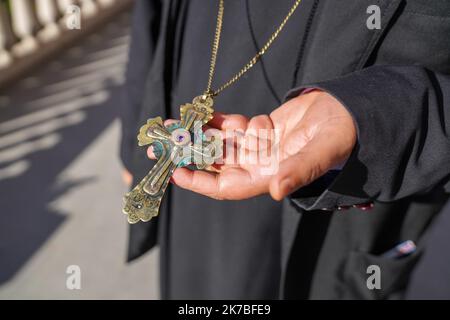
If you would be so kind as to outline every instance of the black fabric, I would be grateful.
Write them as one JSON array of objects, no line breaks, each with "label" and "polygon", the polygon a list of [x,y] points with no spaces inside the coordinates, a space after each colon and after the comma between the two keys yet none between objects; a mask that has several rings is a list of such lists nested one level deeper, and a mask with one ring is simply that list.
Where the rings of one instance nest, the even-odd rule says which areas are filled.
[{"label": "black fabric", "polygon": [[[312,215],[331,215],[323,211],[312,211],[301,213],[299,228],[302,232],[298,232],[290,253],[290,259],[286,269],[283,297],[289,299],[398,299],[403,297],[410,274],[423,252],[423,236],[433,218],[437,215],[448,198],[447,194],[436,192],[435,194],[399,200],[393,203],[381,203],[377,202],[372,210],[365,212],[355,208],[345,211],[332,213],[326,229],[314,227],[315,220],[324,218],[317,218]],[[398,244],[408,240],[414,241],[418,247],[417,251],[412,255],[399,259],[384,257],[383,254],[393,248]],[[371,265],[381,266],[381,290],[369,290],[365,284],[368,277],[367,268]],[[308,257],[307,265],[314,264],[314,269],[311,273],[302,263],[303,257]],[[307,282],[309,290],[306,295],[301,291],[295,289],[295,283],[302,288]],[[304,251],[294,250],[300,245]],[[296,264],[301,267],[293,268]],[[301,280],[308,278],[308,282]],[[319,239],[317,233],[321,234]]]},{"label": "black fabric", "polygon": [[449,248],[450,240],[450,201],[427,232],[427,237],[424,245],[425,247],[424,253],[422,258],[415,269],[411,277],[411,281],[407,291],[406,299],[450,299],[450,252]]},{"label": "black fabric", "polygon": [[[162,298],[276,298],[280,295],[285,298],[354,298],[402,298],[411,271],[421,256],[423,234],[448,197],[443,190],[448,167],[433,169],[426,162],[445,166],[434,149],[435,145],[444,157],[448,141],[448,107],[444,98],[448,96],[447,75],[450,71],[449,56],[450,2],[437,0],[430,3],[423,0],[304,0],[263,60],[237,83],[225,91],[215,101],[216,110],[227,113],[240,113],[250,116],[270,112],[279,106],[278,100],[297,83],[300,88],[308,84],[319,84],[341,99],[357,119],[360,139],[351,159],[338,177],[327,176],[280,204],[265,196],[238,202],[212,200],[178,188],[170,188],[158,219],[131,227],[129,258],[135,258],[153,246],[156,239],[161,249]],[[205,90],[218,1],[184,0],[169,0],[158,2],[139,0],[137,4],[122,118],[124,126],[122,159],[138,181],[153,164],[145,157],[145,150],[137,148],[133,137],[147,118],[157,116],[178,117],[179,106]],[[292,5],[292,0],[251,0],[247,1],[227,0],[222,37],[213,87],[226,81],[247,62],[270,35]],[[394,261],[382,257],[382,253],[404,240],[414,240],[419,246],[417,253],[404,259]],[[368,291],[365,285],[367,263],[379,263],[383,270],[383,291]],[[338,204],[354,204],[381,197],[371,212],[354,209],[340,213],[332,212]],[[366,27],[367,9],[372,4],[381,8],[382,29],[370,30]],[[304,209],[327,209],[328,213],[318,210],[305,213]],[[384,105],[391,117],[382,117]],[[432,153],[437,158],[425,159]]]},{"label": "black fabric", "polygon": [[283,293],[286,298],[307,299],[310,294],[313,278],[310,276],[315,272],[317,265],[318,258],[332,217],[332,212],[314,212],[312,211],[302,216],[302,221],[296,233],[296,238],[293,243],[292,252],[303,254],[292,254],[289,259],[287,274],[295,273],[296,277],[295,282],[288,278],[283,289]]},{"label": "black fabric", "polygon": [[[315,37],[303,67],[305,71],[301,87],[317,86],[335,95],[352,113],[358,125],[359,142],[348,162],[339,175],[330,183],[329,175],[291,195],[291,202],[298,206],[300,233],[284,239],[284,246],[292,248],[286,256],[300,261],[305,254],[295,250],[296,246],[316,237],[315,228],[301,228],[311,223],[310,214],[320,214],[319,211],[302,212],[301,208],[334,210],[337,206],[357,204],[375,200],[374,209],[364,212],[355,208],[333,214],[324,237],[311,245],[309,255],[315,257],[313,272],[299,274],[287,257],[283,262],[284,298],[306,298],[302,291],[289,290],[288,283],[305,285],[304,279],[310,279],[308,299],[397,299],[403,297],[411,273],[424,250],[423,235],[448,198],[449,159],[448,82],[450,45],[446,40],[450,33],[450,2],[439,1],[425,7],[423,1],[390,2],[395,8],[390,20],[383,22],[384,32],[367,38],[366,47],[373,48],[370,54],[343,56],[339,53],[351,49],[358,51],[358,37],[366,32],[358,30],[357,34],[341,39],[346,45],[329,48],[329,39],[335,35],[327,23],[317,25],[314,31]],[[419,247],[415,254],[399,260],[384,257],[383,254],[405,240],[413,240]],[[382,268],[382,290],[368,290],[366,268],[373,263]],[[329,21],[333,7],[337,10],[338,3],[327,2],[329,9],[322,21]],[[332,71],[345,66],[347,61],[353,61],[353,71]],[[287,96],[300,92],[294,89]],[[292,213],[283,213],[292,220]],[[331,58],[338,50],[336,60]]]},{"label": "black fabric", "polygon": [[[130,232],[129,259],[136,258],[154,245],[155,237],[161,250],[161,277],[163,298],[277,298],[279,294],[280,268],[280,241],[281,205],[266,196],[239,202],[218,202],[178,188],[169,188],[160,216],[149,223],[133,225]],[[205,90],[218,1],[163,1],[160,8],[148,7],[146,12],[141,4],[135,16],[138,35],[151,32],[141,26],[149,25],[140,21],[158,16],[158,36],[152,46],[151,55],[135,46],[131,46],[130,63],[137,70],[146,69],[145,61],[150,60],[145,73],[145,86],[135,87],[131,81],[125,89],[130,92],[139,88],[143,97],[138,110],[124,103],[123,113],[124,121],[131,136],[135,135],[146,119],[157,115],[178,118],[180,105],[190,101]],[[270,112],[279,105],[278,97],[282,97],[290,88],[304,30],[314,1],[306,0],[277,41],[277,46],[263,58],[265,69],[259,64],[236,84],[225,91],[215,101],[216,110],[223,112],[243,113],[249,116]],[[244,1],[227,1],[226,5],[222,38],[213,87],[218,86],[240,69],[255,52],[256,47],[264,43],[287,12],[292,4],[290,0],[285,0],[275,3],[269,0],[259,1],[250,0],[247,5]],[[133,150],[131,169],[137,180],[143,176],[152,164],[145,156],[145,150],[137,148],[133,139],[124,139],[123,154]],[[135,42],[145,41],[145,35],[141,38],[133,35]],[[131,71],[131,80],[139,76],[135,71]],[[285,62],[281,66],[273,62],[281,59]]]},{"label": "black fabric", "polygon": [[128,63],[127,65],[125,86],[122,92],[123,105],[127,107],[119,108],[122,127],[122,133],[120,155],[122,161],[124,165],[128,170],[132,170],[133,156],[135,153],[135,146],[137,134],[135,130],[142,108],[143,100],[145,93],[145,85],[151,63],[153,61],[156,44],[159,35],[161,19],[161,2],[156,0],[154,1],[137,1],[134,8],[133,12],[131,40]]},{"label": "black fabric", "polygon": [[[133,185],[142,178],[151,167],[152,163],[145,160],[145,151],[140,149],[136,148],[136,142],[140,116],[143,110],[144,98],[147,92],[146,87],[150,69],[155,57],[156,44],[162,33],[161,29],[163,24],[162,1],[137,1],[133,11],[129,57],[125,76],[126,80],[122,93],[122,108],[119,109],[122,128],[120,155],[124,167],[134,175]],[[138,257],[153,247],[157,241],[157,220],[144,224],[130,225],[130,237],[127,260],[130,261]]]},{"label": "black fabric", "polygon": [[[314,196],[304,196],[302,190],[292,195],[296,204],[308,210],[330,208],[375,200],[386,202],[401,199],[411,195],[424,193],[439,185],[444,186],[450,179],[450,122],[444,120],[450,118],[450,76],[433,72],[422,67],[410,66],[375,66],[322,83],[306,85],[327,91],[340,100],[353,116],[358,130],[358,146],[336,179],[328,186],[327,190]],[[293,90],[288,97],[296,94],[297,90]]]}]

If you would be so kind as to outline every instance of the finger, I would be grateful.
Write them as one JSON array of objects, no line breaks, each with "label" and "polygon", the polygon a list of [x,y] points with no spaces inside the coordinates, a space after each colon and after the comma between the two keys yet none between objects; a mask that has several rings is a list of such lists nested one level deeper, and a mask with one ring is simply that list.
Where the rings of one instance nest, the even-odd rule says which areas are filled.
[{"label": "finger", "polygon": [[249,122],[247,126],[247,130],[255,130],[266,129],[268,130],[273,129],[274,126],[271,119],[268,115],[257,115],[259,116],[252,117]]},{"label": "finger", "polygon": [[148,158],[153,159],[151,160],[155,160],[157,159],[155,155],[153,150],[153,146],[152,145],[148,147],[147,150],[147,154]]},{"label": "finger", "polygon": [[122,178],[124,182],[127,186],[130,186],[132,184],[133,178],[133,177],[129,171],[125,169],[123,169],[122,172]]},{"label": "finger", "polygon": [[230,168],[219,174],[196,170],[194,171],[184,168],[178,168],[174,173],[172,177],[172,182],[182,188],[219,200],[242,200],[268,192],[268,180],[258,179],[253,179],[249,172],[238,168]]},{"label": "finger", "polygon": [[260,155],[265,153],[261,152],[250,151],[245,149],[239,149],[232,147],[225,147],[224,150],[223,156],[219,159],[213,164],[216,169],[223,171],[229,168],[242,167],[245,169],[259,164]]},{"label": "finger", "polygon": [[177,168],[174,172],[171,178],[171,182],[180,187],[207,196],[217,199],[219,199],[219,187],[217,177],[218,175],[214,173],[197,170],[190,170],[186,168]]},{"label": "finger", "polygon": [[245,131],[247,127],[248,122],[248,118],[242,115],[238,114],[226,114],[218,112],[213,112],[213,118],[208,123],[209,126],[222,130],[238,130]]},{"label": "finger", "polygon": [[181,122],[180,120],[172,119],[167,119],[165,120],[164,121],[164,126],[168,126],[175,123],[179,123]]},{"label": "finger", "polygon": [[224,132],[218,129],[210,127],[211,126],[204,125],[202,128],[204,132],[205,137],[206,137],[209,139],[213,138],[216,139],[223,140],[225,137]]},{"label": "finger", "polygon": [[270,181],[270,195],[276,200],[281,200],[288,195],[301,187],[309,184],[324,174],[338,162],[340,152],[338,149],[339,142],[334,141],[329,136],[324,135],[316,137],[310,141],[298,152],[288,157],[280,163],[277,171]]},{"label": "finger", "polygon": [[241,140],[239,140],[240,147],[253,151],[257,151],[263,148],[265,149],[270,148],[272,138],[273,140],[274,127],[273,123],[271,119],[268,115],[259,115],[250,119],[245,134]]},{"label": "finger", "polygon": [[[151,144],[147,149],[147,154],[148,158],[153,159],[151,160],[156,160],[157,158],[154,153],[153,147]],[[168,119],[164,121],[164,126],[167,127],[175,123],[179,123],[181,121],[179,120],[172,119]]]}]

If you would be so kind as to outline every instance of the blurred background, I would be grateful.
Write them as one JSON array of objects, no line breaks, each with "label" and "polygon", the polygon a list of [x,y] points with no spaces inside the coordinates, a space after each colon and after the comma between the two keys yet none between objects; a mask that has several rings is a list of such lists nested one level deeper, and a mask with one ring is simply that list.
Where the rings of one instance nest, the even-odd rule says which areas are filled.
[{"label": "blurred background", "polygon": [[[121,213],[122,197],[127,189],[121,178],[121,167],[118,157],[120,123],[116,118],[120,92],[124,79],[129,39],[132,0],[0,0],[0,299],[158,299],[158,272],[157,254],[155,250],[131,264],[125,264],[128,227],[125,216]],[[72,265],[80,266],[81,273],[81,290],[69,290],[66,285],[67,268]]]}]

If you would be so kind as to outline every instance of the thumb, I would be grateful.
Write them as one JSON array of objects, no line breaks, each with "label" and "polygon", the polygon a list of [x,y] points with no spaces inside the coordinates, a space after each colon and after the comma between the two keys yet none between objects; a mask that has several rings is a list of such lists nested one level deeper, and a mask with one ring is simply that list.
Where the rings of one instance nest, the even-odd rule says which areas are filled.
[{"label": "thumb", "polygon": [[269,190],[273,199],[279,201],[291,193],[304,186],[309,184],[323,175],[340,162],[342,158],[337,146],[332,141],[332,139],[318,138],[314,138],[298,152],[293,155],[288,157],[281,162],[277,173],[271,178]]}]

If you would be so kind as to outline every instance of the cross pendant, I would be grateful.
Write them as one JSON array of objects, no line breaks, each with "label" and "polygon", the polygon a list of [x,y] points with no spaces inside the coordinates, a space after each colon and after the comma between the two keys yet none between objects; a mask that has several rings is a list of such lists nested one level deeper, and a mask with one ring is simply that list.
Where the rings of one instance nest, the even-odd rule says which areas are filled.
[{"label": "cross pendant", "polygon": [[180,122],[165,127],[161,117],[149,119],[145,125],[141,127],[138,136],[138,146],[152,145],[155,155],[159,159],[155,165],[136,187],[126,194],[124,198],[125,203],[123,211],[128,217],[128,222],[132,224],[142,221],[147,222],[153,217],[158,215],[161,201],[175,168],[195,164],[197,169],[205,169],[222,156],[222,140],[214,137],[206,138],[201,127],[213,118],[213,98],[207,94],[194,98],[193,102],[180,106]]}]

